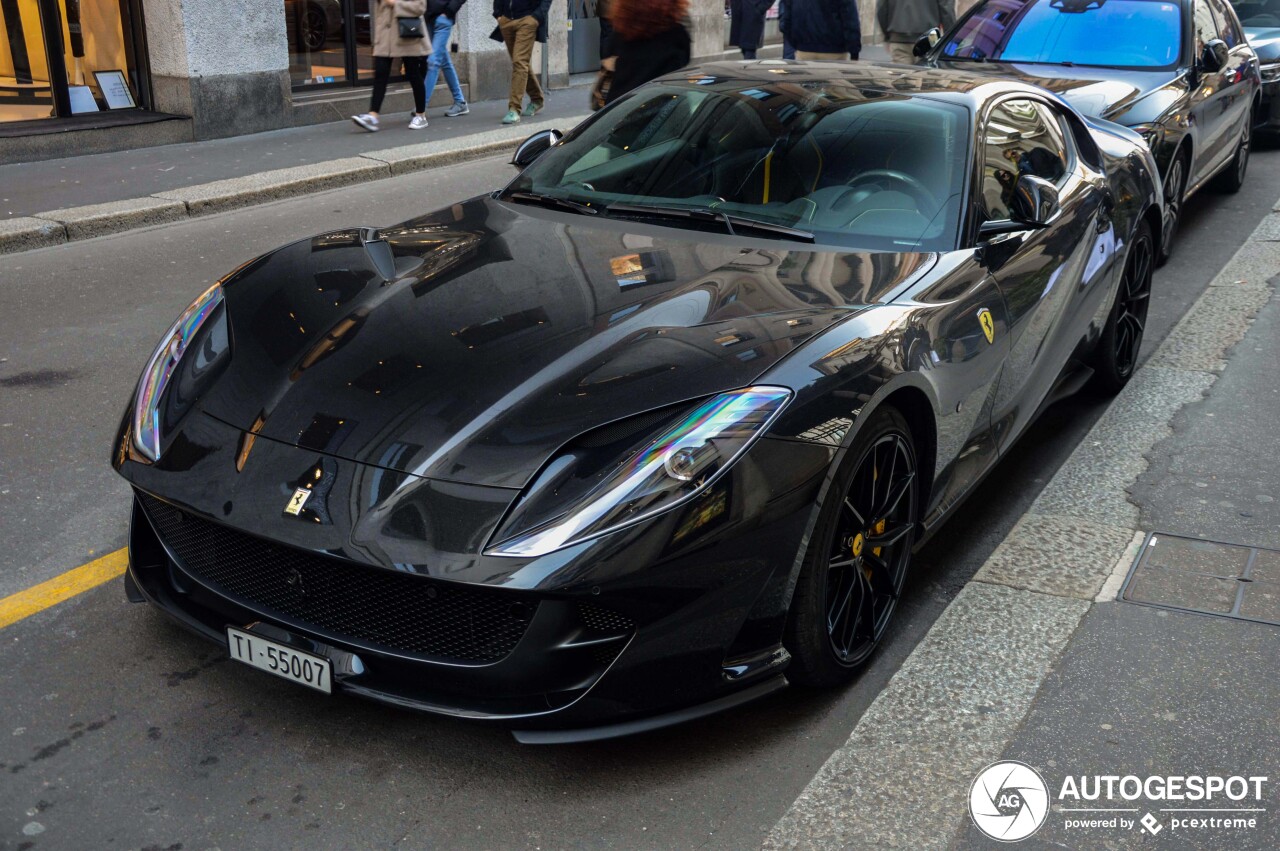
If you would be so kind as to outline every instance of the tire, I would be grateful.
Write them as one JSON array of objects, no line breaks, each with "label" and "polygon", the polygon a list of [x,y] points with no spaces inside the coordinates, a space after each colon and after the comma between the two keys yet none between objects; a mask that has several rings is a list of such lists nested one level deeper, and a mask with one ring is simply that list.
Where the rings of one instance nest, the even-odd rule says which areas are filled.
[{"label": "tire", "polygon": [[302,33],[302,42],[309,51],[314,52],[321,50],[328,41],[327,18],[323,10],[314,4],[308,3],[304,13]]},{"label": "tire", "polygon": [[1244,184],[1251,148],[1253,117],[1253,110],[1251,109],[1242,129],[1233,158],[1224,170],[1217,175],[1214,181],[1214,188],[1220,192],[1231,194],[1237,193]]},{"label": "tire", "polygon": [[919,521],[919,485],[914,444],[908,424],[900,412],[889,406],[876,410],[855,437],[828,491],[801,567],[786,626],[784,645],[793,658],[786,674],[794,684],[815,687],[835,687],[849,682],[874,652],[889,625],[908,572]]},{"label": "tire", "polygon": [[1164,265],[1172,255],[1176,236],[1183,210],[1186,187],[1191,165],[1188,149],[1184,146],[1176,154],[1170,165],[1164,184],[1165,206],[1164,231],[1157,263],[1158,267]]},{"label": "tire", "polygon": [[1154,264],[1154,247],[1149,225],[1142,220],[1131,240],[1125,261],[1123,276],[1101,337],[1091,359],[1094,375],[1092,381],[1094,389],[1106,395],[1118,393],[1130,380],[1135,371],[1144,333],[1150,299],[1152,275]]}]

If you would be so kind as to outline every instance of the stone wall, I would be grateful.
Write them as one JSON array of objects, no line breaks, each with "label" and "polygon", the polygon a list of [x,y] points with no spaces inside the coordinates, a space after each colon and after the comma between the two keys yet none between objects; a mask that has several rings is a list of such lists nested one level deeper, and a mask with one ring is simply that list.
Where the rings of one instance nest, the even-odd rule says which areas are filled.
[{"label": "stone wall", "polygon": [[192,0],[142,0],[156,110],[192,117],[195,139],[217,138],[291,126],[291,107],[286,29],[281,0]]}]

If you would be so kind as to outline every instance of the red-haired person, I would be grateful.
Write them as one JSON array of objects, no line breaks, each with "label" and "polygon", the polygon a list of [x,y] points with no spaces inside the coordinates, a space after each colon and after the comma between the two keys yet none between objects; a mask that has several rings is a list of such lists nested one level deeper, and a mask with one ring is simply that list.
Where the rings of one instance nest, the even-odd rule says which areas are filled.
[{"label": "red-haired person", "polygon": [[661,75],[680,69],[690,62],[691,43],[684,22],[688,9],[688,0],[614,0],[610,5],[610,21],[613,30],[616,59],[615,71],[606,100],[611,102],[631,90]]}]

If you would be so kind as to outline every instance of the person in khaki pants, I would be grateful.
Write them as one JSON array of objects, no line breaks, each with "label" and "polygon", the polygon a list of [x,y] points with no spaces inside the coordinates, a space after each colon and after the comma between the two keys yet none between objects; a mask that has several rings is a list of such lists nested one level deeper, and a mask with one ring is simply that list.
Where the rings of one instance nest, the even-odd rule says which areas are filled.
[{"label": "person in khaki pants", "polygon": [[[508,112],[502,120],[502,124],[514,124],[520,121],[522,116],[531,117],[544,107],[545,96],[537,78],[530,67],[534,42],[546,44],[547,39],[547,15],[552,0],[493,0],[493,14],[499,24],[490,37],[504,43],[512,62],[512,73]],[[522,110],[523,99],[527,92],[530,104]]]},{"label": "person in khaki pants", "polygon": [[913,53],[914,44],[927,31],[935,26],[947,30],[955,23],[955,0],[878,0],[876,12],[877,21],[886,38],[886,45],[892,62],[904,64],[915,64],[916,59]]},{"label": "person in khaki pants", "polygon": [[859,59],[861,44],[861,31],[857,0],[780,0],[779,28],[794,49],[797,60],[822,60]]}]

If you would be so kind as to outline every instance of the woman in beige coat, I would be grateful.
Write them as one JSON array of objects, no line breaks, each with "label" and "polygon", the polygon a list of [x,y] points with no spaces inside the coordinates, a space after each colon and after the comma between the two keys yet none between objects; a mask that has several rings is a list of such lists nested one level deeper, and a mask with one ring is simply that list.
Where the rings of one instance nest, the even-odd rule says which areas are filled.
[{"label": "woman in beige coat", "polygon": [[[415,111],[408,128],[415,130],[426,128],[426,95],[424,81],[426,70],[426,58],[431,52],[431,44],[423,17],[426,7],[426,0],[369,0],[373,10],[372,33],[375,76],[369,113],[352,116],[352,121],[370,132],[380,130],[379,115],[394,61],[399,58],[412,88],[415,101]],[[422,38],[401,38],[399,18],[415,21]]]}]

